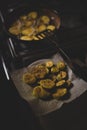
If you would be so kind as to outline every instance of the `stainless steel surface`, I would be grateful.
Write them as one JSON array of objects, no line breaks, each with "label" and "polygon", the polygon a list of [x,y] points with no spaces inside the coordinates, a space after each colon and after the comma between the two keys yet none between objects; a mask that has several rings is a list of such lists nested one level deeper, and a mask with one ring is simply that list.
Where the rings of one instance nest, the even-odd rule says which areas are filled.
[{"label": "stainless steel surface", "polygon": [[8,75],[8,70],[5,63],[3,56],[1,56],[2,63],[3,67],[7,80],[10,80],[9,73]]}]

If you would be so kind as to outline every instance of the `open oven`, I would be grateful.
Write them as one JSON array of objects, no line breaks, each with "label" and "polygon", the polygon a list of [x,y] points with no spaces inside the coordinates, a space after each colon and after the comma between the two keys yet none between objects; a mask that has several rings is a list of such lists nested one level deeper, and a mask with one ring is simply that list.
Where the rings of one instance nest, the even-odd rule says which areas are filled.
[{"label": "open oven", "polygon": [[[86,100],[87,96],[87,35],[87,20],[86,11],[87,11],[85,3],[77,2],[76,4],[73,2],[69,2],[65,3],[65,2],[58,0],[51,1],[48,4],[47,1],[37,1],[34,5],[34,1],[16,1],[10,2],[10,0],[6,4],[2,3],[0,7],[0,42],[1,40],[0,49],[0,69],[1,85],[2,83],[1,90],[2,99],[1,104],[2,122],[6,124],[9,129],[18,128],[37,130],[38,129],[48,130],[50,129],[55,130],[59,128],[64,129],[76,129],[78,130],[83,128],[87,128],[86,124],[87,114],[86,110],[87,106]],[[52,22],[49,23],[55,23],[56,31],[50,30],[52,31],[46,30],[49,32],[41,32],[44,34],[39,33],[35,35],[38,39],[38,35],[40,36],[38,40],[34,41],[33,40],[27,41],[18,39],[22,34],[21,32],[16,38],[8,32],[7,26],[12,23],[16,16],[18,18],[19,14],[23,15],[20,13],[25,11],[26,9],[28,13],[33,11],[34,12],[39,10],[40,16],[43,15],[51,17]],[[63,80],[65,82],[69,80],[73,84],[69,91],[69,95],[62,99],[58,99],[59,97],[52,99],[47,98],[46,100],[39,99],[36,97],[32,96],[32,92],[35,86],[22,81],[23,75],[28,72],[29,73],[33,72],[35,74],[35,84],[40,86],[41,80],[50,79],[54,78],[52,76],[57,77],[53,79],[58,88],[59,87],[57,83]],[[50,60],[53,65],[52,67],[56,67],[57,63],[62,62],[66,65],[68,78],[64,78],[61,80],[58,74],[62,71],[65,71],[65,68],[61,69],[62,68],[56,68],[60,70],[58,72],[53,70],[54,68],[49,67],[50,65]],[[45,67],[41,67],[45,65],[46,73],[44,78],[43,78],[41,69]],[[56,89],[52,89],[44,88],[49,89],[45,92],[50,92],[53,96],[56,90]],[[40,67],[40,73],[38,74],[33,70],[38,66]],[[62,89],[67,90],[66,84],[57,89]],[[46,9],[45,14],[40,11]],[[34,27],[36,24],[34,18]],[[36,21],[40,21],[39,17]],[[38,78],[37,75],[42,76]],[[19,24],[20,24],[20,20],[18,19]],[[23,30],[25,25],[23,24]],[[41,87],[39,91],[42,91]],[[40,22],[40,27],[42,24]],[[53,82],[49,85],[51,86]],[[47,22],[47,26],[49,26]],[[78,123],[81,122],[81,124]]]}]

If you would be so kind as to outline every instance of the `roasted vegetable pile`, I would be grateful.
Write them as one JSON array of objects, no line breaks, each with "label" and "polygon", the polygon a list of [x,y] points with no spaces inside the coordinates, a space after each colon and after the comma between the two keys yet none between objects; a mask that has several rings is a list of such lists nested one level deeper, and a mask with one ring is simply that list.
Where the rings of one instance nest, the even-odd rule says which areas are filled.
[{"label": "roasted vegetable pile", "polygon": [[[39,40],[39,38],[35,36],[37,35],[37,34],[46,30],[51,30],[51,31],[55,30],[55,26],[52,19],[48,15],[44,14],[40,14],[40,13],[36,11],[31,11],[33,12],[30,12],[24,15],[20,16],[17,20],[13,22],[11,26],[10,26],[8,30],[11,34],[15,35],[18,39],[29,41],[35,40]],[[45,38],[45,35],[44,36]]]},{"label": "roasted vegetable pile", "polygon": [[24,83],[29,84],[33,89],[33,93],[32,91],[33,96],[35,96],[36,98],[45,99],[43,100],[56,99],[64,99],[64,97],[66,97],[69,93],[69,91],[72,85],[72,83],[69,79],[68,71],[67,66],[64,62],[65,61],[59,61],[58,63],[54,64],[53,61],[49,60],[51,61],[44,62],[46,63],[39,64],[35,66],[31,69],[31,71],[24,73],[22,79]]}]

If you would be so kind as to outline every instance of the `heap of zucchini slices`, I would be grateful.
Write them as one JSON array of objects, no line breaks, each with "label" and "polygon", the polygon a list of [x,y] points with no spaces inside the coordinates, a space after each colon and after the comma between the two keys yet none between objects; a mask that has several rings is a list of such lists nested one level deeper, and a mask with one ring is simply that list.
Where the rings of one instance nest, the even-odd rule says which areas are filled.
[{"label": "heap of zucchini slices", "polygon": [[33,88],[33,93],[32,91],[33,96],[37,97],[35,98],[46,99],[61,99],[66,96],[69,92],[70,89],[72,85],[72,83],[69,79],[68,71],[67,66],[64,61],[60,61],[55,64],[53,61],[50,60],[44,63],[40,64],[39,64],[35,66],[31,69],[31,73],[30,71],[23,74],[23,82],[27,83],[28,84]]}]

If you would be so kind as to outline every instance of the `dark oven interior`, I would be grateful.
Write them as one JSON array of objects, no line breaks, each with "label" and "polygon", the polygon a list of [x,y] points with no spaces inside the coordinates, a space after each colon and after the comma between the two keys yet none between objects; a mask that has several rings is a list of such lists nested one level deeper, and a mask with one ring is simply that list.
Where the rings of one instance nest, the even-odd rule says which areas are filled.
[{"label": "dark oven interior", "polygon": [[[37,60],[41,58],[45,58],[49,57],[57,52],[57,49],[55,45],[50,42],[46,40],[41,41],[37,42],[40,44],[32,46],[33,43],[29,44],[21,41],[16,40],[8,35],[5,30],[5,23],[8,17],[7,16],[15,9],[20,7],[21,6],[25,6],[29,4],[30,7],[36,8],[47,8],[55,10],[59,15],[61,20],[61,24],[59,29],[56,32],[51,38],[51,39],[56,41],[59,47],[63,49],[63,50],[75,64],[82,75],[81,75],[84,80],[84,76],[85,74],[85,79],[87,82],[87,11],[86,4],[85,2],[75,1],[67,1],[55,0],[48,2],[45,0],[44,1],[38,0],[37,2],[33,0],[28,1],[28,0],[22,1],[24,0],[17,0],[19,1],[13,0],[9,0],[1,2],[0,5],[0,38],[1,42],[0,45],[1,63],[3,63],[5,63],[6,66],[9,74],[11,71],[22,68]],[[21,101],[20,97],[13,86],[14,90],[10,90],[13,88],[10,87],[9,89],[6,88],[7,93],[6,93],[8,97],[7,100],[10,100],[6,102],[13,105],[12,110],[12,113],[16,110],[13,111],[13,107],[15,107],[15,109],[17,109],[17,107],[12,104],[12,102],[10,98],[13,97],[12,98],[17,97],[15,102],[15,98],[13,102],[14,103],[19,106],[17,112],[19,112],[19,117],[21,114],[23,119],[18,123],[19,119],[20,121],[20,117],[16,118],[14,113],[13,117],[9,116],[11,118],[15,117],[14,119],[18,124],[17,123],[17,128],[21,126],[22,128],[21,122],[24,122],[24,126],[25,130],[30,127],[32,127],[28,125],[28,119],[31,123],[32,121],[36,122],[35,126],[38,128],[33,128],[33,129],[42,129],[42,126],[40,127],[40,123],[38,127],[38,121],[35,119],[30,120],[29,116],[33,114],[30,113],[31,110],[28,111],[27,109],[30,109],[28,105],[25,101]],[[58,112],[60,119],[61,117],[61,112],[63,109],[63,112],[64,116],[67,116],[66,110],[67,112],[69,108],[76,108],[76,110],[74,111],[77,115],[76,119],[78,120],[78,118],[77,118],[80,113],[81,112],[81,116],[85,114],[83,112],[79,111],[77,114],[78,109],[74,106],[80,101],[77,101],[78,99],[76,101],[76,102],[70,104],[70,106],[64,108]],[[84,111],[86,116],[87,116],[87,112],[85,112],[85,111],[86,107],[84,102],[84,98],[87,98],[86,96],[83,96],[83,98],[78,100],[82,101],[79,105],[79,107],[81,107],[81,110]],[[4,70],[2,69],[1,70],[2,78],[2,82],[6,81],[8,85],[8,86],[11,85],[15,86],[10,78],[10,84],[9,84],[4,74],[3,75]],[[86,125],[84,120],[84,124],[83,121],[81,127],[77,124],[72,127],[72,128],[76,128],[76,127],[80,128],[84,125]],[[64,117],[64,121],[66,127],[68,128],[69,126],[66,122],[67,121]],[[73,114],[70,109],[72,119],[74,118]],[[14,97],[10,93],[9,90],[13,93],[14,93]],[[47,126],[43,126],[48,128],[48,130],[51,129]],[[7,103],[6,105],[2,103],[4,105],[1,105],[7,107]],[[9,111],[9,104],[8,106],[7,111]],[[47,119],[49,125],[49,117]],[[53,117],[56,116],[55,112],[53,116]],[[22,107],[21,111],[20,112],[20,107]],[[3,68],[3,64],[0,67]],[[62,128],[64,127],[62,126],[58,125]],[[3,83],[3,87],[4,85],[6,83]],[[83,105],[84,106],[82,108],[81,105]],[[23,114],[22,116],[22,112],[24,112]],[[6,123],[8,119],[9,118],[7,118]],[[12,122],[13,124],[14,126],[14,122]],[[41,123],[44,125],[42,121]],[[7,114],[8,117],[8,113],[6,113]],[[3,90],[4,92],[4,87]],[[4,101],[5,102],[6,98]],[[56,130],[56,125],[55,128]]]},{"label": "dark oven interior", "polygon": [[[83,3],[83,6],[79,1],[79,5],[78,2],[74,3],[75,2],[69,2],[63,3],[63,1],[56,1],[56,0],[53,2],[52,0],[50,3],[46,4],[46,1],[42,2],[44,1],[41,2],[38,0],[35,6],[33,2],[25,0],[27,1],[26,2],[22,1],[20,3],[20,0],[16,2],[15,1],[15,0],[13,2],[9,1],[7,5],[3,3],[3,8],[1,8],[1,12],[3,16],[3,17],[1,15],[2,25],[4,26],[7,22],[9,17],[7,17],[10,13],[10,12],[16,8],[17,8],[23,5],[29,4],[31,3],[30,7],[37,6],[38,8],[40,7],[45,8],[43,7],[53,9],[57,11],[60,17],[61,21],[61,25],[59,29],[56,33],[57,37],[56,39],[60,47],[66,51],[70,56],[75,57],[80,57],[84,58],[86,56],[82,57],[82,53],[86,53],[86,47],[85,49],[86,43],[86,33],[87,23],[86,10],[85,3]],[[21,42],[18,44],[16,40],[13,39],[9,36],[5,34],[3,37],[1,34],[1,38],[3,39],[4,44],[7,44],[3,47],[11,51],[9,48],[12,48],[13,52],[14,58],[16,54],[18,59],[24,58],[22,57],[24,56],[25,58],[28,52],[28,56],[31,55],[35,55],[35,51],[37,50],[38,54],[44,53],[44,49],[46,49],[52,51],[54,50],[50,44],[47,44],[46,47],[35,46],[34,45],[33,50],[30,45],[24,44]],[[4,22],[6,21],[6,23],[4,23],[3,24],[3,20],[4,17]],[[13,47],[9,47],[12,44]],[[80,54],[81,50],[83,52]],[[0,29],[4,28],[4,27],[0,27],[2,28]],[[8,55],[9,57],[9,54],[5,54]],[[3,30],[2,33],[4,33]],[[20,58],[18,58],[19,55]],[[9,60],[11,58],[10,56]],[[9,44],[10,41],[10,45]],[[84,47],[83,45],[84,43]],[[83,51],[84,49],[85,51]],[[46,53],[46,50],[45,51]]]},{"label": "dark oven interior", "polygon": [[[21,16],[17,14],[22,14],[20,13],[23,12],[29,9],[29,8],[32,9],[36,8],[40,9],[42,8],[46,8],[50,10],[54,10],[60,18],[60,26],[59,28],[51,38],[57,42],[58,46],[64,50],[71,59],[72,57],[73,62],[75,62],[77,68],[78,66],[80,71],[80,67],[84,70],[86,66],[87,63],[86,58],[86,50],[87,52],[86,46],[86,42],[87,24],[87,20],[85,12],[86,12],[85,3],[82,5],[80,2],[79,6],[77,1],[76,5],[74,2],[64,3],[61,1],[56,1],[52,2],[52,0],[50,3],[46,4],[46,1],[42,2],[38,1],[35,6],[35,3],[34,5],[32,0],[32,2],[26,1],[27,2],[21,1],[22,2],[18,1],[17,2],[13,1],[8,3],[7,6],[3,4],[3,8],[1,8],[1,31],[2,47],[4,52],[4,56],[9,69],[13,68],[13,66],[16,68],[20,68],[26,66],[34,61],[43,57],[44,58],[46,58],[49,54],[49,56],[53,54],[57,51],[56,46],[47,40],[46,39],[39,41],[35,43],[31,41],[31,44],[29,44],[21,40],[18,40],[8,34],[8,30],[7,26],[16,18],[16,14],[17,16]],[[22,9],[23,7],[23,11]],[[73,9],[74,7],[74,11]]]}]

